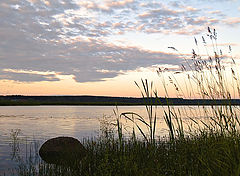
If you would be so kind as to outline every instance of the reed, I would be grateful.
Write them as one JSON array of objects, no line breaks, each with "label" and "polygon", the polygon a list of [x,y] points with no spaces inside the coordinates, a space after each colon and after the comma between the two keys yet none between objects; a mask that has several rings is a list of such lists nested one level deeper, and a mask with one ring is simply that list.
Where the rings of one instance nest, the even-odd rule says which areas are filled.
[{"label": "reed", "polygon": [[[156,124],[156,120],[157,116],[156,115],[157,105],[155,101],[157,100],[153,99],[154,92],[153,87],[153,82],[149,83],[148,82],[147,80],[143,80],[142,78],[141,83],[142,81],[142,87],[139,86],[137,82],[135,82],[141,93],[143,100],[144,98],[145,107],[147,114],[147,120],[142,116],[136,113],[132,112],[125,112],[120,114],[120,117],[123,117],[131,121],[137,128],[140,132],[141,134],[147,142],[148,143],[154,143],[155,141]],[[139,124],[140,123],[144,124],[147,128],[148,134],[142,130]],[[133,126],[133,133],[135,133],[135,129]]]},{"label": "reed", "polygon": [[212,133],[204,132],[202,133],[191,137],[187,136],[181,139],[175,139],[174,141],[170,141],[166,138],[156,140],[154,145],[148,143],[142,140],[133,140],[132,138],[124,139],[122,144],[122,148],[119,148],[119,140],[116,138],[110,138],[102,140],[101,138],[95,139],[84,139],[82,142],[88,151],[88,155],[81,161],[69,167],[64,166],[52,165],[39,161],[39,163],[34,165],[30,158],[28,162],[20,163],[16,171],[17,175],[59,176],[92,175],[98,175],[102,176],[109,175],[114,175],[118,176],[123,175],[200,175],[239,175],[240,163],[240,135],[225,135],[218,133]]}]

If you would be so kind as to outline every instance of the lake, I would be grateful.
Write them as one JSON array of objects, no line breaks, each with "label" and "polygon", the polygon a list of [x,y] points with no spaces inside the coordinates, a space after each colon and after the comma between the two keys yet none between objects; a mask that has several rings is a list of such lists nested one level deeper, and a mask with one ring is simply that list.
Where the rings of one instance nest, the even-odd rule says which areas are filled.
[{"label": "lake", "polygon": [[[18,149],[18,153],[24,155],[28,145],[33,142],[38,142],[37,151],[43,142],[51,138],[59,136],[71,136],[81,140],[84,138],[88,138],[97,137],[99,134],[101,118],[106,117],[113,117],[108,120],[112,120],[114,117],[113,109],[117,108],[113,106],[1,106],[0,109],[0,176],[4,172],[17,166],[14,158],[16,154],[13,150],[14,147]],[[192,121],[190,117],[198,121],[206,118],[206,112],[204,112],[202,107],[193,106],[191,107],[183,106],[173,107],[177,113],[181,111],[181,118],[186,124],[191,125]],[[158,107],[157,112],[157,130],[156,132],[157,136],[164,136],[168,134],[167,127],[164,121],[163,112],[168,107]],[[145,117],[147,116],[144,106],[118,106],[119,115],[122,112],[135,112]],[[125,134],[132,131],[132,123],[122,120],[126,127]],[[208,106],[205,110],[210,108]],[[144,129],[143,125],[140,126]]]}]

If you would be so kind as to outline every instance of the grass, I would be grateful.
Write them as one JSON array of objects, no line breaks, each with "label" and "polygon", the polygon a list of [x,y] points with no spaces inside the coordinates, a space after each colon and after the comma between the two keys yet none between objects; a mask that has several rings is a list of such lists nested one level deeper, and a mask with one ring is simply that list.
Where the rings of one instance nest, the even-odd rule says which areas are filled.
[{"label": "grass", "polygon": [[225,135],[217,133],[202,133],[198,135],[185,137],[180,139],[176,139],[171,141],[167,139],[157,139],[153,145],[145,141],[132,138],[124,139],[121,144],[118,139],[110,137],[91,140],[84,140],[83,143],[88,151],[88,155],[81,161],[71,167],[67,167],[54,165],[50,165],[40,161],[38,165],[31,164],[31,161],[19,165],[18,175],[27,175],[32,176],[36,175],[41,176],[51,175],[55,176],[59,175],[97,175],[101,176],[114,175],[164,175],[232,175],[240,175],[240,144],[239,135]]},{"label": "grass", "polygon": [[[63,175],[87,175],[91,176],[134,175],[143,176],[157,175],[161,176],[166,175],[182,176],[221,175],[240,175],[240,152],[239,113],[236,107],[231,104],[231,101],[227,101],[219,106],[213,105],[209,108],[204,108],[204,115],[208,121],[192,119],[192,123],[197,127],[188,126],[188,131],[183,124],[182,117],[183,112],[177,111],[174,107],[169,105],[165,108],[163,117],[168,127],[169,135],[164,137],[157,137],[156,131],[157,117],[157,104],[161,104],[161,100],[158,96],[157,92],[154,88],[153,83],[142,79],[141,84],[135,83],[139,88],[144,99],[147,116],[147,118],[133,112],[118,113],[115,109],[116,122],[103,121],[105,125],[101,126],[102,134],[100,137],[92,139],[84,139],[82,142],[88,152],[86,157],[69,167],[50,165],[41,161],[36,165],[31,162],[31,157],[29,162],[20,162],[18,170],[18,175],[58,176]],[[231,100],[233,96],[239,98],[240,92],[240,86],[239,77],[236,70],[234,70],[237,66],[233,58],[230,56],[231,64],[230,71],[232,80],[229,84],[229,78],[226,67],[222,61],[225,57],[218,48],[216,31],[208,28],[208,36],[212,45],[213,56],[200,54],[193,51],[191,59],[184,58],[186,65],[182,65],[182,71],[187,77],[188,84],[183,89],[174,76],[169,76],[169,83],[174,86],[177,95],[186,98],[186,95],[195,96],[197,95],[204,99],[209,99],[217,102],[218,99]],[[129,121],[133,124],[131,136],[125,137],[123,131],[124,127],[122,123],[123,118]],[[158,73],[161,78],[163,86],[166,91],[166,101],[168,101],[168,94],[163,70],[159,68]],[[210,53],[207,47],[205,38],[202,37],[203,43],[207,53]],[[199,51],[199,43],[195,38],[196,50]],[[173,46],[169,48],[179,52]],[[137,130],[141,136],[135,136]],[[143,130],[142,125],[145,126],[147,130]],[[185,88],[188,92],[183,92]],[[190,108],[190,113],[193,113]]]}]

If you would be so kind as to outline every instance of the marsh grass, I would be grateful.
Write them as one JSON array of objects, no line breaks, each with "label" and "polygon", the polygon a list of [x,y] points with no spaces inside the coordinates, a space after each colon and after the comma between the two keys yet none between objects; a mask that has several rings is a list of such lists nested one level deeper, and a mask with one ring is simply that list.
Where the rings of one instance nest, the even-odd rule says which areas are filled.
[{"label": "marsh grass", "polygon": [[135,140],[131,138],[124,139],[120,147],[118,139],[109,137],[104,139],[99,138],[93,139],[86,139],[81,141],[88,151],[88,155],[83,160],[76,163],[70,167],[53,165],[48,164],[41,161],[35,166],[31,161],[19,164],[22,166],[17,169],[17,175],[27,175],[32,176],[36,175],[41,176],[51,176],[92,175],[97,175],[101,176],[112,175],[165,175],[240,175],[240,146],[239,135],[235,134],[224,135],[219,133],[215,133],[201,132],[203,133],[193,136],[186,136],[180,139],[175,139],[171,141],[167,138],[163,139],[156,139],[154,144],[151,144],[146,141],[140,140]]},{"label": "marsh grass", "polygon": [[[182,73],[186,75],[188,84],[182,88],[173,74],[167,79],[174,87],[178,96],[198,96],[204,99],[216,100],[220,99],[227,100],[222,105],[218,106],[213,104],[209,107],[203,106],[203,114],[206,120],[197,120],[191,117],[191,124],[184,124],[181,116],[187,113],[191,113],[192,117],[200,111],[198,108],[185,110],[180,111],[171,106],[170,101],[165,107],[163,117],[169,130],[169,136],[161,137],[156,133],[157,121],[157,107],[161,102],[156,90],[154,88],[153,83],[142,79],[140,84],[136,83],[146,104],[145,106],[147,117],[144,117],[134,112],[127,112],[119,113],[117,107],[114,113],[116,117],[115,123],[106,121],[102,128],[102,133],[98,138],[90,139],[84,139],[82,142],[88,152],[87,156],[77,163],[70,167],[50,165],[41,161],[32,174],[29,168],[24,167],[18,175],[89,175],[103,176],[118,175],[158,176],[169,175],[180,176],[193,175],[195,176],[216,175],[240,175],[240,154],[239,109],[231,104],[232,97],[239,98],[240,94],[240,86],[239,77],[236,70],[237,66],[232,56],[230,57],[230,72],[227,73],[228,70],[224,61],[226,57],[218,47],[216,30],[208,28],[207,36],[210,40],[212,47],[212,51],[208,51],[206,39],[202,36],[202,41],[207,54],[199,54],[199,43],[195,37],[194,41],[197,49],[193,49],[192,54],[192,59],[184,58],[186,65],[182,65]],[[124,126],[121,119],[129,120],[133,125],[131,137],[125,137],[123,132]],[[168,101],[168,94],[163,70],[159,69],[158,74],[166,92],[166,101]],[[137,129],[142,138],[135,135]],[[177,49],[173,47],[168,47],[179,53]],[[232,76],[229,84],[229,73]],[[143,130],[143,126],[148,130]],[[231,52],[231,46],[228,51]],[[209,55],[212,52],[213,56]]]}]

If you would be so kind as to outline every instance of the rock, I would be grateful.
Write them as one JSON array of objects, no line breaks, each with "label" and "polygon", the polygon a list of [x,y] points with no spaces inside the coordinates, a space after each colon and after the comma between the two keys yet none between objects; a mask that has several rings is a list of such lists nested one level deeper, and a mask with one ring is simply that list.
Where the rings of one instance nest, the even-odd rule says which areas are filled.
[{"label": "rock", "polygon": [[83,145],[77,139],[70,137],[58,137],[47,140],[43,145],[42,145],[39,151],[39,154],[42,159],[46,162],[50,164],[69,165],[71,165],[77,161],[79,161],[85,156],[87,152]]}]

